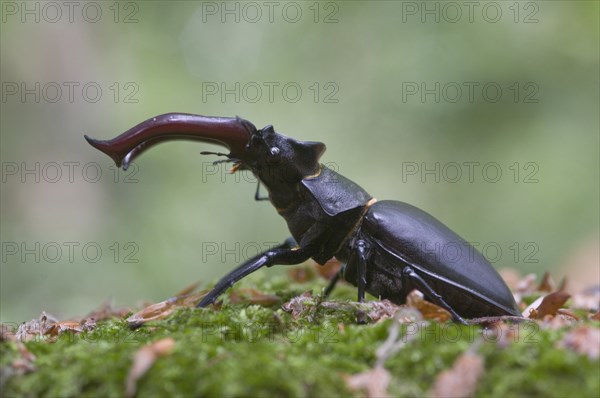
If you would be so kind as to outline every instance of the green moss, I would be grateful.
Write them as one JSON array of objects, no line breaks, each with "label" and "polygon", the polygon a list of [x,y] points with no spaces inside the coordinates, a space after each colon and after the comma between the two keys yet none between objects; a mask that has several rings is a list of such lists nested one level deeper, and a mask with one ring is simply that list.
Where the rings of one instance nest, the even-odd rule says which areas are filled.
[{"label": "green moss", "polygon": [[598,397],[600,390],[600,365],[598,360],[590,360],[587,356],[578,354],[569,350],[556,348],[557,343],[565,334],[567,330],[541,330],[536,327],[530,328],[517,341],[510,345],[509,349],[500,350],[492,343],[483,348],[486,355],[486,374],[484,382],[480,386],[479,392],[483,395],[503,396],[510,395],[528,396],[569,397],[573,396],[584,397]]},{"label": "green moss", "polygon": [[[176,343],[172,353],[157,360],[147,374],[138,381],[138,396],[320,396],[363,395],[347,390],[343,376],[370,370],[376,362],[376,350],[386,340],[392,320],[366,325],[355,325],[356,306],[340,299],[356,292],[351,287],[342,287],[334,297],[342,304],[339,309],[323,308],[317,295],[307,302],[306,310],[295,319],[281,308],[281,303],[295,295],[311,290],[318,295],[325,284],[320,280],[297,285],[283,277],[270,280],[249,277],[239,287],[252,287],[282,297],[282,302],[269,307],[244,304],[232,304],[226,299],[221,309],[180,309],[167,319],[150,323],[135,331],[129,330],[124,320],[101,321],[95,330],[77,335],[63,335],[55,342],[35,341],[24,344],[36,356],[35,371],[25,375],[10,377],[10,363],[20,355],[15,342],[0,343],[1,364],[5,378],[2,396],[74,397],[79,396],[123,396],[134,353],[142,346],[165,337],[172,337]],[[599,362],[561,348],[557,344],[565,334],[565,330],[530,330],[521,325],[519,337],[503,348],[478,327],[431,323],[420,329],[413,325],[403,325],[403,337],[413,336],[403,349],[386,360],[385,366],[392,376],[389,392],[395,396],[424,396],[440,372],[451,367],[456,358],[468,349],[477,350],[485,360],[485,371],[476,394],[482,396],[598,396],[600,390],[598,374]]]}]

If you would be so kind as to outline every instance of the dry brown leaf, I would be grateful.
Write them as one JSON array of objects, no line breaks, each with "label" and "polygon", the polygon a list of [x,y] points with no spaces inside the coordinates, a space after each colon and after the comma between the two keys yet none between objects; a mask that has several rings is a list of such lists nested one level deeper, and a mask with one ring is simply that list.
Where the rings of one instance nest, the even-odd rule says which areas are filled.
[{"label": "dry brown leaf", "polygon": [[557,291],[566,291],[568,286],[568,280],[567,276],[565,276],[560,283],[557,289]]},{"label": "dry brown leaf", "polygon": [[580,321],[580,317],[573,312],[567,309],[560,308],[557,310],[557,314],[560,315],[567,317],[569,317],[576,321]]},{"label": "dry brown leaf", "polygon": [[401,307],[386,299],[381,301],[369,302],[369,305],[371,309],[368,314],[369,318],[375,322],[389,318],[393,316]]},{"label": "dry brown leaf", "polygon": [[486,338],[491,341],[495,341],[498,347],[503,348],[507,347],[514,342],[518,342],[521,333],[518,325],[508,323],[499,321],[488,326],[485,332]]},{"label": "dry brown leaf", "polygon": [[524,296],[532,295],[536,290],[535,282],[537,277],[536,278],[536,274],[531,273],[520,279],[515,285],[510,287],[516,302],[521,308],[525,307],[522,300]]},{"label": "dry brown leaf", "polygon": [[476,390],[478,381],[484,371],[484,362],[481,356],[471,352],[467,352],[459,356],[451,369],[443,371],[437,376],[433,386],[428,395],[435,397],[468,397],[473,396]]},{"label": "dry brown leaf", "polygon": [[388,371],[382,366],[376,366],[374,369],[353,375],[344,377],[346,385],[350,390],[359,391],[364,391],[367,397],[373,398],[378,397],[389,397],[389,393],[387,391],[391,377]]},{"label": "dry brown leaf", "polygon": [[320,265],[315,263],[315,267],[320,276],[327,280],[331,280],[339,271],[341,267],[341,262],[335,258],[328,260],[324,265]]},{"label": "dry brown leaf", "polygon": [[298,267],[293,267],[288,270],[288,274],[290,278],[294,281],[298,283],[305,283],[312,280],[316,279],[317,273],[314,267],[306,266],[300,266]]},{"label": "dry brown leaf", "polygon": [[80,321],[59,321],[42,311],[39,319],[32,319],[31,321],[21,324],[15,334],[16,340],[25,342],[36,339],[51,342],[55,341],[56,337],[66,332],[79,333],[86,331],[92,330],[96,327],[96,323],[94,319],[84,319]]},{"label": "dry brown leaf", "polygon": [[500,275],[507,285],[511,290],[515,290],[519,282],[522,278],[519,271],[513,268],[503,268],[498,271]]},{"label": "dry brown leaf", "polygon": [[31,321],[22,323],[19,327],[15,335],[16,339],[24,342],[34,340],[43,340],[47,330],[48,326],[59,321],[56,318],[43,311],[38,319],[32,319]]},{"label": "dry brown leaf", "polygon": [[69,332],[80,333],[82,330],[79,322],[73,321],[63,321],[57,322],[52,324],[47,327],[44,333],[51,336],[57,336],[62,333]]},{"label": "dry brown leaf", "polygon": [[167,317],[173,313],[175,309],[185,307],[194,307],[208,292],[208,290],[183,296],[170,298],[167,300],[151,305],[132,315],[126,319],[130,327],[134,328],[142,325],[147,322],[154,320],[163,319]]},{"label": "dry brown leaf", "polygon": [[548,315],[542,319],[541,328],[551,330],[559,330],[572,325],[577,321],[573,318],[566,316],[559,315],[555,316]]},{"label": "dry brown leaf", "polygon": [[593,286],[573,295],[572,300],[571,308],[575,308],[580,309],[598,311],[600,308],[600,285],[598,286]]},{"label": "dry brown leaf", "polygon": [[35,362],[36,356],[29,351],[21,341],[17,342],[17,346],[19,353],[19,357],[15,358],[11,364],[11,366],[14,370],[17,376],[23,375],[32,372],[36,370]]},{"label": "dry brown leaf", "polygon": [[537,290],[541,292],[552,292],[556,290],[556,285],[549,272],[547,270],[543,276],[542,280],[539,285],[538,284]]},{"label": "dry brown leaf", "polygon": [[530,319],[542,319],[548,315],[556,316],[557,312],[564,304],[570,297],[570,294],[560,291],[556,291],[558,292],[551,293],[547,295],[543,298],[541,303],[536,309],[525,315],[529,315]]},{"label": "dry brown leaf", "polygon": [[137,381],[144,376],[158,358],[158,357],[170,355],[173,350],[175,345],[175,341],[172,337],[167,337],[147,345],[143,346],[135,353],[132,366],[131,366],[129,374],[126,380],[126,397],[133,397],[137,390]]},{"label": "dry brown leaf", "polygon": [[522,294],[530,294],[534,292],[535,288],[536,274],[531,273],[522,278],[517,284],[515,288],[516,291]]},{"label": "dry brown leaf", "polygon": [[412,290],[406,298],[406,302],[408,306],[415,308],[421,312],[423,319],[434,320],[438,322],[445,322],[453,319],[450,313],[444,309],[430,302],[425,300],[422,293],[417,290]]},{"label": "dry brown leaf", "polygon": [[571,349],[580,354],[586,355],[592,360],[600,358],[600,329],[594,327],[584,326],[579,326],[566,334],[559,344],[560,347]]},{"label": "dry brown leaf", "polygon": [[313,300],[312,291],[307,291],[301,295],[293,298],[289,301],[282,305],[282,309],[287,312],[291,313],[293,319],[297,319],[300,315],[306,308],[306,302],[310,300],[311,301]]},{"label": "dry brown leaf", "polygon": [[122,318],[126,315],[132,311],[128,308],[115,309],[112,304],[110,300],[107,300],[97,308],[92,311],[83,318],[88,319],[94,319],[96,322],[108,319],[115,318]]},{"label": "dry brown leaf", "polygon": [[267,306],[273,305],[279,302],[282,299],[276,295],[265,294],[253,288],[240,288],[240,289],[233,291],[230,296],[230,301],[233,303],[245,303],[262,305]]},{"label": "dry brown leaf", "polygon": [[88,331],[92,330],[96,327],[96,323],[94,319],[85,319],[79,322],[75,321],[62,321],[54,323],[48,325],[44,333],[45,334],[50,336],[55,337],[67,332],[80,333],[84,331]]},{"label": "dry brown leaf", "polygon": [[201,281],[197,281],[187,286],[180,291],[176,294],[175,293],[175,297],[179,297],[188,295],[195,291],[201,283]]},{"label": "dry brown leaf", "polygon": [[589,318],[592,320],[599,321],[600,321],[600,311],[597,312]]},{"label": "dry brown leaf", "polygon": [[12,325],[4,324],[5,323],[0,323],[0,342],[8,341],[12,342],[17,341],[17,340],[14,329],[13,329]]}]

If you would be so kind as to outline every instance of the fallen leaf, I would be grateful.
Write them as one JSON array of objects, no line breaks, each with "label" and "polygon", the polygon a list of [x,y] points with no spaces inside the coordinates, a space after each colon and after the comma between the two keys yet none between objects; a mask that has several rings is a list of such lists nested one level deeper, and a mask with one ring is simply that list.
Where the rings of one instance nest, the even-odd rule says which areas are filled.
[{"label": "fallen leaf", "polygon": [[38,319],[33,319],[28,322],[24,322],[19,326],[15,335],[17,340],[25,342],[35,340],[43,340],[47,330],[48,326],[58,321],[56,318],[43,311]]},{"label": "fallen leaf", "polygon": [[25,342],[35,340],[44,340],[48,342],[54,342],[59,335],[66,332],[79,333],[85,331],[93,330],[96,326],[95,319],[84,319],[80,321],[74,321],[70,320],[64,321],[60,321],[44,312],[42,312],[39,319],[33,319],[20,325],[14,337],[19,341]]},{"label": "fallen leaf", "polygon": [[263,293],[255,289],[251,288],[240,288],[232,292],[230,296],[230,301],[233,303],[245,303],[262,305],[267,306],[273,305],[281,301],[280,297],[276,295],[272,295]]},{"label": "fallen leaf", "polygon": [[115,309],[109,299],[104,302],[100,306],[89,313],[83,318],[88,319],[94,319],[96,322],[108,319],[115,318],[122,318],[130,312],[132,311],[128,308]]},{"label": "fallen leaf", "polygon": [[139,327],[145,323],[153,320],[164,319],[173,313],[175,309],[185,307],[195,307],[200,300],[208,293],[208,290],[183,296],[170,298],[167,300],[151,305],[132,315],[126,319],[130,328],[135,328]]},{"label": "fallen leaf", "polygon": [[57,336],[65,332],[73,332],[78,333],[82,331],[79,322],[73,321],[63,321],[50,324],[46,329],[44,333],[52,336]]},{"label": "fallen leaf", "polygon": [[135,353],[132,366],[126,380],[126,397],[132,397],[136,394],[137,388],[137,381],[144,376],[158,358],[158,357],[168,355],[172,352],[175,345],[175,341],[172,337],[167,337],[147,345],[143,346]]},{"label": "fallen leaf", "polygon": [[323,266],[315,263],[315,267],[320,276],[327,280],[331,280],[339,271],[341,267],[341,262],[334,257],[326,262]]},{"label": "fallen leaf", "polygon": [[573,312],[567,309],[560,308],[557,310],[557,314],[572,318],[573,320],[578,321],[580,320],[580,317]]},{"label": "fallen leaf", "polygon": [[307,302],[313,302],[312,291],[307,291],[301,295],[293,298],[289,301],[282,305],[282,309],[287,312],[291,313],[293,319],[297,319],[301,313],[305,311]]},{"label": "fallen leaf", "polygon": [[314,280],[316,276],[315,268],[306,266],[300,266],[298,267],[293,267],[288,270],[288,274],[290,278],[294,281],[298,283],[305,283],[309,281]]},{"label": "fallen leaf", "polygon": [[557,289],[557,291],[566,291],[567,289],[568,284],[568,280],[567,276],[565,276],[560,283]]},{"label": "fallen leaf", "polygon": [[600,285],[596,285],[598,286],[593,286],[573,295],[572,300],[571,308],[575,308],[580,309],[598,311],[600,308]]},{"label": "fallen leaf", "polygon": [[548,271],[546,271],[540,283],[537,288],[537,291],[544,292],[552,292],[556,290],[556,285]]},{"label": "fallen leaf", "polygon": [[514,290],[519,293],[523,295],[534,293],[535,289],[536,274],[531,273],[522,278],[517,284]]},{"label": "fallen leaf", "polygon": [[592,360],[600,358],[600,329],[587,326],[580,326],[568,332],[559,343],[559,347],[570,349],[582,355],[586,355]]},{"label": "fallen leaf", "polygon": [[535,310],[539,307],[545,296],[540,296],[525,308],[522,313],[524,317],[531,319],[536,319],[535,316],[537,316],[537,310]]},{"label": "fallen leaf", "polygon": [[468,397],[473,396],[476,390],[478,382],[484,371],[484,363],[482,357],[472,352],[467,352],[459,356],[451,369],[443,371],[437,376],[433,386],[427,395],[434,397]]},{"label": "fallen leaf", "polygon": [[19,356],[12,361],[11,366],[15,371],[16,375],[23,375],[35,371],[36,369],[34,362],[36,361],[36,356],[30,352],[22,342],[18,342],[17,347],[19,352]]},{"label": "fallen leaf", "polygon": [[600,321],[600,311],[597,312],[589,318],[592,320],[599,321]]},{"label": "fallen leaf", "polygon": [[519,271],[513,268],[503,268],[498,271],[500,275],[507,285],[511,290],[515,290],[519,282],[522,278]]},{"label": "fallen leaf", "polygon": [[557,316],[546,315],[543,320],[540,326],[541,328],[551,330],[559,330],[572,325],[577,321],[573,318],[566,316],[559,315]]},{"label": "fallen leaf", "polygon": [[0,342],[9,341],[13,342],[17,340],[13,326],[8,324],[0,323]]},{"label": "fallen leaf", "polygon": [[433,320],[440,322],[445,322],[453,319],[450,313],[444,309],[430,302],[425,300],[423,294],[417,290],[412,290],[408,295],[406,299],[406,304],[410,307],[415,308],[420,311],[424,319]]},{"label": "fallen leaf", "polygon": [[393,316],[401,307],[386,299],[385,300],[379,301],[369,302],[370,310],[367,315],[375,322],[389,318]]},{"label": "fallen leaf", "polygon": [[195,291],[201,283],[201,281],[197,281],[187,286],[176,294],[175,293],[175,297],[179,297],[188,295]]},{"label": "fallen leaf", "polygon": [[497,346],[501,348],[506,348],[514,342],[518,342],[521,332],[519,325],[517,325],[499,321],[487,326],[483,332],[487,340],[491,341],[495,341]]},{"label": "fallen leaf", "polygon": [[55,337],[67,332],[80,333],[84,331],[88,331],[92,330],[96,327],[96,323],[94,319],[85,319],[79,322],[73,321],[62,321],[54,323],[48,325],[44,333],[44,334],[49,335]]},{"label": "fallen leaf", "polygon": [[556,291],[558,292],[551,293],[543,297],[540,305],[529,313],[524,315],[529,315],[529,318],[534,319],[543,319],[546,315],[550,315],[554,316],[557,312],[564,304],[570,297],[570,294],[560,291]]},{"label": "fallen leaf", "polygon": [[344,377],[346,385],[350,390],[359,391],[364,391],[367,397],[373,398],[376,397],[389,397],[389,393],[387,391],[391,378],[389,372],[382,366],[376,366],[374,369],[353,375]]}]

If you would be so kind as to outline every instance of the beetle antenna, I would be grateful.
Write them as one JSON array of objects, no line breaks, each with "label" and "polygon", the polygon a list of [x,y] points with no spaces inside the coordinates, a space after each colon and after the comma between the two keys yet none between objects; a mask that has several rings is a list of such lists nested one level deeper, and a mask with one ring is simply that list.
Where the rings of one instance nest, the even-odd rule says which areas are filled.
[{"label": "beetle antenna", "polygon": [[224,156],[229,158],[227,159],[214,161],[212,164],[213,165],[232,162],[237,161],[233,159],[232,159],[229,154],[218,152],[203,151],[199,153],[202,155],[209,155]]},{"label": "beetle antenna", "polygon": [[200,154],[203,155],[213,155],[222,156],[226,156],[228,157],[230,155],[223,153],[219,152],[201,151]]},{"label": "beetle antenna", "polygon": [[232,159],[225,159],[223,160],[218,160],[213,162],[212,164],[213,166],[218,164],[234,162],[234,160]]}]

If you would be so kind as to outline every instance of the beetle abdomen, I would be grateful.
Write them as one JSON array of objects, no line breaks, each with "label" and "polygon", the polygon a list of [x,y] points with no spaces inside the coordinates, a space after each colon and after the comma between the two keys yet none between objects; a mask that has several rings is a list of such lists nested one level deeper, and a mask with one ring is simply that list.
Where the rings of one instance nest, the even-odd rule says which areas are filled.
[{"label": "beetle abdomen", "polygon": [[378,201],[367,211],[359,232],[370,238],[380,249],[375,251],[383,254],[388,260],[380,260],[377,265],[373,264],[374,268],[387,268],[389,274],[400,274],[403,267],[410,266],[439,294],[460,314],[467,317],[505,314],[521,316],[512,294],[500,276],[483,255],[467,242],[431,215],[411,205],[396,201]]}]

